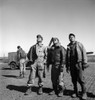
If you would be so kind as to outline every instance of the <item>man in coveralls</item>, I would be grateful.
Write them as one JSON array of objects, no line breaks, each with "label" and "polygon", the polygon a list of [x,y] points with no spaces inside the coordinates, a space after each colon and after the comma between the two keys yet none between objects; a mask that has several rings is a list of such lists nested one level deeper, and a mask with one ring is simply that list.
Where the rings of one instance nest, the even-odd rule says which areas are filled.
[{"label": "man in coveralls", "polygon": [[43,85],[43,80],[44,66],[46,65],[44,65],[46,62],[46,50],[42,43],[43,39],[44,38],[40,35],[37,35],[37,43],[31,47],[27,55],[28,59],[30,60],[32,64],[31,63],[31,68],[29,78],[27,84],[27,85],[29,88],[26,92],[26,94],[30,94],[32,90],[32,86],[34,85],[34,80],[37,75],[38,78],[38,83],[39,87],[38,94],[42,95],[41,94],[43,93],[42,89]]},{"label": "man in coveralls", "polygon": [[66,61],[66,63],[67,73],[70,69],[70,73],[71,75],[72,81],[74,88],[74,95],[73,93],[72,97],[77,97],[78,95],[77,83],[78,81],[80,85],[82,90],[82,99],[85,100],[87,97],[85,83],[85,78],[83,74],[84,74],[84,68],[88,67],[87,66],[87,58],[86,51],[83,45],[79,42],[75,41],[75,36],[72,32],[70,35],[69,33],[69,38],[70,42],[67,46]]},{"label": "man in coveralls", "polygon": [[49,93],[51,95],[55,93],[56,94],[59,96],[62,96],[63,94],[63,89],[66,89],[64,88],[65,86],[64,87],[63,74],[65,61],[66,51],[64,47],[60,45],[62,44],[59,43],[59,39],[57,38],[52,38],[52,41],[51,41],[53,44],[51,47],[49,46],[50,47],[49,50],[50,51],[47,57],[47,69],[49,66],[49,64],[52,64],[51,74],[51,78],[53,90]]}]

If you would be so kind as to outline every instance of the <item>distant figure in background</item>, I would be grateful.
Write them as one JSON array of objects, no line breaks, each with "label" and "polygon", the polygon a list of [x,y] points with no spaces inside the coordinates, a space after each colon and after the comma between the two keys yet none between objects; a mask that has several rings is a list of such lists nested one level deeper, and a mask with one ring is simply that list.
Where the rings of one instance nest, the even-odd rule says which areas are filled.
[{"label": "distant figure in background", "polygon": [[20,67],[20,74],[18,78],[23,78],[25,74],[26,70],[26,54],[24,50],[19,46],[17,46],[17,50],[18,48],[17,53],[17,59],[19,63]]},{"label": "distant figure in background", "polygon": [[[65,48],[61,45],[58,38],[52,38],[52,40],[50,42],[49,47],[51,48],[48,48],[48,53],[49,53],[47,57],[47,68],[49,68],[50,63],[52,66],[51,70],[51,74],[52,88],[53,86],[52,92],[48,93],[51,95],[55,93],[56,94],[59,96],[63,96],[63,93],[65,88],[64,79],[63,81],[64,77],[64,68],[65,60],[66,52]],[[53,43],[52,47],[51,45],[50,47],[51,43]]]},{"label": "distant figure in background", "polygon": [[66,69],[68,73],[70,71],[71,76],[73,85],[74,87],[74,95],[73,93],[72,97],[76,97],[80,95],[78,95],[77,83],[78,81],[80,85],[82,90],[82,99],[85,100],[86,100],[87,97],[85,83],[85,78],[83,74],[84,74],[84,70],[87,66],[87,58],[86,51],[83,45],[79,42],[75,41],[75,36],[72,32],[70,35],[69,33],[69,38],[70,42],[67,46],[66,61]]},{"label": "distant figure in background", "polygon": [[34,82],[36,75],[38,78],[38,87],[39,85],[38,93],[40,96],[43,92],[43,80],[44,76],[43,75],[45,70],[46,56],[47,55],[45,46],[42,44],[43,38],[40,34],[38,35],[37,36],[37,43],[31,47],[27,55],[27,56],[29,60],[30,62],[31,60],[31,68],[28,81],[27,84],[28,88],[29,87],[25,94],[26,95],[30,94],[32,92],[32,88],[35,83]]}]

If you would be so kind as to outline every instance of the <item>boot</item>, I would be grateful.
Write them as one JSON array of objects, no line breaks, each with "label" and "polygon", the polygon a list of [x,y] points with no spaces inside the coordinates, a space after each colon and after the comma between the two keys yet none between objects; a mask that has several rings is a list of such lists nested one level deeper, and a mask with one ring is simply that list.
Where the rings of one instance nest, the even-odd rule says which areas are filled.
[{"label": "boot", "polygon": [[78,93],[77,87],[74,88],[74,93],[72,95],[73,98],[75,98],[79,96]]},{"label": "boot", "polygon": [[23,74],[20,74],[17,78],[21,79],[22,77],[23,79]]},{"label": "boot", "polygon": [[84,93],[82,95],[82,100],[86,100],[87,99],[87,95],[88,94]]},{"label": "boot", "polygon": [[55,93],[54,89],[48,94],[50,95],[54,95]]},{"label": "boot", "polygon": [[85,84],[81,86],[82,88],[82,99],[85,100],[87,99],[87,96]]},{"label": "boot", "polygon": [[43,93],[43,89],[42,86],[39,86],[38,93],[40,95],[44,94]]},{"label": "boot", "polygon": [[64,93],[64,90],[67,88],[64,86],[60,86],[59,84],[58,91],[58,97],[62,97]]},{"label": "boot", "polygon": [[32,87],[28,87],[27,92],[26,90],[25,95],[28,95],[32,93]]}]

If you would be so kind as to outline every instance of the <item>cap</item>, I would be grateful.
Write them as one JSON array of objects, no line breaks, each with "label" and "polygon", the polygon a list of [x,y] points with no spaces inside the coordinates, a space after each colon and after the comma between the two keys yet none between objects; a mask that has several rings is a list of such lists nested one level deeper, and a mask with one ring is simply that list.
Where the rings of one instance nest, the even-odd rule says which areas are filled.
[{"label": "cap", "polygon": [[43,37],[39,34],[38,33],[37,38],[41,38],[43,41]]}]

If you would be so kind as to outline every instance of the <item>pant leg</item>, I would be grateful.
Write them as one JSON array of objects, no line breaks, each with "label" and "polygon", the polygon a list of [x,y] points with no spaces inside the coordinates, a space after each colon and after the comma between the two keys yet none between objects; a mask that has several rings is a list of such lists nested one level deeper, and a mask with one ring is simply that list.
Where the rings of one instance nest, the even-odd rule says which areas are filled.
[{"label": "pant leg", "polygon": [[24,58],[23,70],[24,74],[26,71],[26,60]]},{"label": "pant leg", "polygon": [[77,85],[77,72],[76,68],[75,68],[71,69],[70,73],[71,71],[71,77],[74,88],[73,86],[74,89],[74,92],[77,93],[78,92]]},{"label": "pant leg", "polygon": [[64,73],[62,72],[58,72],[60,73],[59,76],[58,82],[60,86],[64,86]]},{"label": "pant leg", "polygon": [[54,65],[53,64],[51,71],[51,76],[52,86],[56,93],[57,90],[58,82],[59,71],[57,67],[56,69]]},{"label": "pant leg", "polygon": [[43,72],[44,70],[43,69],[39,69],[38,72],[38,84],[39,86],[43,86]]},{"label": "pant leg", "polygon": [[86,93],[86,86],[85,85],[86,81],[85,83],[84,71],[82,69],[82,63],[79,63],[78,66],[79,67],[78,74],[78,81],[81,86],[83,94],[84,93]]},{"label": "pant leg", "polygon": [[37,63],[35,62],[32,66],[31,64],[31,68],[28,81],[28,84],[34,84],[35,77],[36,75],[36,71]]},{"label": "pant leg", "polygon": [[23,59],[20,59],[20,75],[24,74],[23,73]]}]

